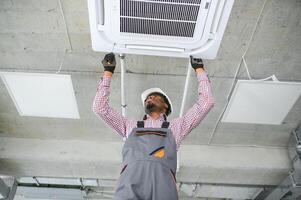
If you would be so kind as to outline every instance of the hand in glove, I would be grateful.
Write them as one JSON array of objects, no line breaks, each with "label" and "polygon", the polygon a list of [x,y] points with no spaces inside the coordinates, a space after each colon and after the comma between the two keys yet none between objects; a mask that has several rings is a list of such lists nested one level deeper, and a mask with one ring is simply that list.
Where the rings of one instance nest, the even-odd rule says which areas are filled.
[{"label": "hand in glove", "polygon": [[194,67],[194,71],[195,70],[199,68],[205,69],[204,68],[203,62],[201,58],[193,58],[191,55],[190,58],[190,62],[193,69]]},{"label": "hand in glove", "polygon": [[102,63],[104,67],[104,71],[108,71],[112,73],[114,73],[115,68],[116,64],[115,56],[114,53],[109,53],[108,55],[107,53],[102,61]]}]

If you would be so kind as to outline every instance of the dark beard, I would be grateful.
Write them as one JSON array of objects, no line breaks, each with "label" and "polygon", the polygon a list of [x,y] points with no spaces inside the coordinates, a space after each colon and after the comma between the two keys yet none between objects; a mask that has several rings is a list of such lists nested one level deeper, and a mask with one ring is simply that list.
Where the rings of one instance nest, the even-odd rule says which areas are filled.
[{"label": "dark beard", "polygon": [[145,106],[145,110],[146,114],[149,114],[153,112],[161,112],[162,110],[162,108],[153,103],[150,103]]}]

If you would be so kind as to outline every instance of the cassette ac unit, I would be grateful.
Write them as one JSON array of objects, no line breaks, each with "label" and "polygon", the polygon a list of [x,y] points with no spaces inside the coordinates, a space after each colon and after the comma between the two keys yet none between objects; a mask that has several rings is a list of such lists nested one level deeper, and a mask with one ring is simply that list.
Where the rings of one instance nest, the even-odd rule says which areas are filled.
[{"label": "cassette ac unit", "polygon": [[207,59],[212,59],[216,57],[233,4],[235,0],[88,0],[88,6],[92,45],[94,51],[121,53],[180,57],[189,57],[190,55]]}]

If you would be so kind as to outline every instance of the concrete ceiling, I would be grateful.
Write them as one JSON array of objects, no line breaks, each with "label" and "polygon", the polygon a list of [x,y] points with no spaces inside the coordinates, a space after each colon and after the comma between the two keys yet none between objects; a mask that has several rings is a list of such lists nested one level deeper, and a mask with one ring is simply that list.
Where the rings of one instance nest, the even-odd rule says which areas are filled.
[{"label": "concrete ceiling", "polygon": [[[71,74],[81,118],[77,120],[30,117],[23,117],[19,115],[4,84],[0,81],[0,173],[18,176],[42,176],[117,179],[121,166],[121,157],[122,139],[102,122],[92,111],[92,103],[95,95],[97,83],[103,72],[100,61],[105,54],[91,51],[87,4],[86,0],[61,0],[63,13],[58,0],[0,0],[0,71],[12,71],[50,73],[56,73],[62,62],[61,74]],[[180,160],[180,170],[177,176],[179,182],[252,185],[277,185],[287,174],[291,166],[286,148],[291,131],[297,127],[301,118],[301,97],[296,103],[285,119],[282,125],[274,125],[219,123],[210,144],[208,143],[216,123],[227,101],[227,96],[232,84],[234,75],[242,56],[250,41],[250,45],[245,57],[252,77],[256,79],[264,78],[275,74],[280,81],[301,81],[301,0],[275,0],[259,1],[236,0],[221,45],[217,58],[213,60],[205,60],[205,67],[210,76],[216,101],[215,106],[199,126],[188,135],[179,152]],[[126,80],[127,116],[139,119],[144,115],[140,101],[140,93],[147,88],[157,86],[166,91],[173,101],[174,111],[169,120],[179,115],[186,73],[187,60],[174,58],[130,55],[126,55],[127,72]],[[113,107],[120,109],[120,64],[112,80],[110,102]],[[197,100],[197,81],[193,73],[189,89],[186,110]],[[248,79],[243,66],[238,76],[239,79]],[[259,21],[253,38],[250,37],[260,14]],[[69,32],[70,44],[67,36]]]}]

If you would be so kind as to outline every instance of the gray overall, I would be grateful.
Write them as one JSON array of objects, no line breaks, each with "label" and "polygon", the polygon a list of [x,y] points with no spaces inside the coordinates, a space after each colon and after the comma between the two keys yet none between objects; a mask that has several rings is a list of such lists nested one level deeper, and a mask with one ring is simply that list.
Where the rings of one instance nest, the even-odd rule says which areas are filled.
[{"label": "gray overall", "polygon": [[161,128],[144,128],[144,121],[137,121],[137,128],[134,128],[123,146],[123,168],[117,183],[117,185],[113,200],[177,200],[178,196],[175,176],[177,165],[177,156],[175,139],[170,129],[168,129],[169,123],[164,121]]}]

